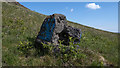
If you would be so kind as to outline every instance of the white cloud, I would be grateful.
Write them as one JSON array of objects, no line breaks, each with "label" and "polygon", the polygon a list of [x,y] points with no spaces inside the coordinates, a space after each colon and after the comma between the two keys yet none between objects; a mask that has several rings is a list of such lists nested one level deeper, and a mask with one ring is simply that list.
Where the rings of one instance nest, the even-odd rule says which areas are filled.
[{"label": "white cloud", "polygon": [[73,8],[69,11],[73,12],[74,9]]},{"label": "white cloud", "polygon": [[87,8],[94,9],[100,9],[101,8],[100,5],[96,5],[95,3],[90,3],[86,5]]}]

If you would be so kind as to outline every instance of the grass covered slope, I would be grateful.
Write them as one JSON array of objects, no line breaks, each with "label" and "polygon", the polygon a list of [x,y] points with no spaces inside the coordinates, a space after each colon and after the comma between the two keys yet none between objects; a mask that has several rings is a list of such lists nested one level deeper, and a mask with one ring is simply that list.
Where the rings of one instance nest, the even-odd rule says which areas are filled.
[{"label": "grass covered slope", "polygon": [[35,12],[33,11],[28,10],[30,9],[25,9],[25,8],[18,5],[16,5],[13,3],[2,3],[2,17],[3,21],[2,26],[2,40],[3,44],[2,42],[3,58],[3,65],[5,61],[5,64],[9,65],[13,65],[15,64],[16,66],[17,62],[15,61],[20,61],[17,59],[20,59],[20,56],[18,52],[17,51],[16,45],[18,45],[20,41],[24,41],[28,39],[30,40],[34,35],[34,37],[37,36],[38,33],[41,25],[43,21],[46,16]]},{"label": "grass covered slope", "polygon": [[[86,56],[86,58],[83,58],[85,57],[76,60],[72,60],[71,62],[63,64],[61,64],[60,58],[53,58],[55,57],[48,54],[47,54],[43,56],[38,55],[35,49],[33,48],[30,50],[29,51],[27,55],[23,53],[21,53],[18,49],[17,45],[21,44],[25,45],[25,43],[31,43],[32,46],[34,44],[34,40],[36,37],[40,29],[40,27],[42,23],[46,16],[30,10],[23,7],[19,5],[17,5],[13,3],[2,3],[2,17],[3,21],[2,26],[2,64],[5,66],[11,65],[15,66],[18,65],[41,66],[46,66],[69,65],[98,65],[98,66],[102,63],[101,60],[103,61],[105,60],[109,63],[115,65],[117,65],[118,61],[118,41],[117,34],[96,29],[82,25],[68,21],[68,25],[70,25],[74,27],[79,28],[82,30],[82,37],[81,41],[79,45],[81,46],[81,50]],[[100,57],[104,57],[104,59],[102,58]]]},{"label": "grass covered slope", "polygon": [[74,27],[80,28],[82,31],[83,32],[82,35],[83,36],[80,44],[82,47],[86,47],[92,50],[95,50],[95,52],[99,52],[102,56],[105,56],[103,57],[109,61],[114,64],[118,64],[118,35],[115,33],[104,31],[96,29],[82,25],[76,23],[70,22],[69,21],[69,25],[73,26]]}]

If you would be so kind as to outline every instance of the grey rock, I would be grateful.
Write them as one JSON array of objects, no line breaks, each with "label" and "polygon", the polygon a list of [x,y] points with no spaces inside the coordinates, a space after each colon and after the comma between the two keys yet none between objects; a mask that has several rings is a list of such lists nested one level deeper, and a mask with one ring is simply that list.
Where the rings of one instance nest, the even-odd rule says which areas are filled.
[{"label": "grey rock", "polygon": [[76,28],[70,27],[72,26],[67,26],[67,21],[65,16],[61,14],[52,14],[54,15],[47,16],[43,23],[41,27],[40,32],[39,32],[35,42],[35,47],[38,48],[40,47],[41,49],[42,45],[41,42],[49,42],[55,44],[53,45],[58,45],[59,43],[58,39],[59,40],[63,40],[65,41],[61,44],[68,45],[69,45],[69,40],[70,42],[69,37],[72,37],[72,39],[75,39],[73,43],[79,43],[80,42],[81,34],[81,30]]}]

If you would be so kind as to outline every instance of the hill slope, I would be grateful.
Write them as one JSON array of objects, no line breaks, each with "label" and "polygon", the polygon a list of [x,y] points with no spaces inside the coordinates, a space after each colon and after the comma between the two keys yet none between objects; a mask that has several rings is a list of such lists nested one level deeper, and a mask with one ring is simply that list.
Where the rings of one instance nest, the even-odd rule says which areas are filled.
[{"label": "hill slope", "polygon": [[[37,55],[36,57],[36,51],[34,48],[30,50],[30,54],[27,56],[21,53],[20,52],[17,48],[17,45],[19,45],[21,41],[22,42],[26,41],[33,44],[36,37],[40,29],[40,27],[42,23],[46,16],[47,15],[40,14],[36,12],[32,11],[14,3],[2,3],[2,17],[3,21],[2,26],[2,58],[3,56],[2,60],[3,66],[10,65],[16,66],[17,65],[26,65],[33,66],[31,65],[47,66],[54,65],[52,66],[60,65],[60,61],[57,60],[59,59],[54,59],[54,58],[48,55],[41,56]],[[108,32],[96,29],[86,26],[68,21],[68,25],[70,25],[74,27],[80,28],[82,31],[82,37],[80,45],[81,45],[81,50],[83,50],[83,54],[84,53],[88,56],[85,59],[72,62],[70,63],[73,65],[100,65],[101,61],[100,62],[101,57],[105,57],[103,58],[109,63],[114,65],[118,65],[118,41],[117,34],[115,33]]]}]

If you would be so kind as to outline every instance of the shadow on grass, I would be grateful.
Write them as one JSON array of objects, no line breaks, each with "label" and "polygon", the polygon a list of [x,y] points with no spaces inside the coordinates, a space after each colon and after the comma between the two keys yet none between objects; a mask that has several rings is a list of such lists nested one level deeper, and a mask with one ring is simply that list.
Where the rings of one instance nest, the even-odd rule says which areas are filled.
[{"label": "shadow on grass", "polygon": [[[37,48],[35,45],[36,45],[35,39],[37,38],[33,37],[27,37],[26,39],[28,40],[21,42],[20,43],[17,47],[21,55],[25,56],[26,58],[29,57],[34,56],[32,57],[36,57],[45,56],[43,55],[48,54],[46,52],[47,50],[42,48],[42,45],[37,44]],[[42,50],[41,51],[41,49],[42,49]]]},{"label": "shadow on grass", "polygon": [[30,49],[36,50],[34,52],[34,56],[37,57],[43,56],[47,54],[48,54],[48,50],[47,49],[43,49],[42,45],[37,45],[37,49],[35,46],[36,44],[35,40],[37,39],[34,37],[27,37],[28,41],[31,42],[30,44],[28,45],[33,47]]}]

